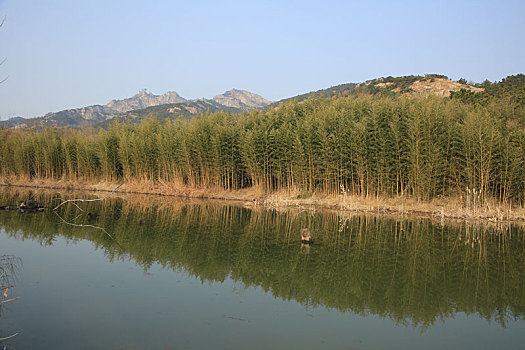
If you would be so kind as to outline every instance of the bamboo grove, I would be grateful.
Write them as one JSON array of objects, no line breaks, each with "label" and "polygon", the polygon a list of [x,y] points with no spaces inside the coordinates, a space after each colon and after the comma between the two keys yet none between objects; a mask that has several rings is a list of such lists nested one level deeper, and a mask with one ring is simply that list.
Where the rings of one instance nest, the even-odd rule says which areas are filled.
[{"label": "bamboo grove", "polygon": [[0,173],[2,177],[42,178],[72,181],[125,181],[133,179],[184,184],[189,186],[233,190],[255,186],[269,191],[286,190],[307,194],[315,193],[338,194],[342,189],[355,195],[370,196],[412,196],[423,201],[443,196],[456,196],[471,188],[479,192],[483,199],[492,198],[502,202],[523,203],[525,198],[525,107],[508,99],[494,99],[482,105],[466,103],[460,100],[434,97],[420,98],[384,97],[360,97],[314,98],[299,102],[292,101],[271,109],[243,114],[211,113],[191,119],[178,119],[160,122],[153,116],[136,125],[115,123],[107,130],[91,131],[46,129],[42,131],[3,129],[0,141]]}]

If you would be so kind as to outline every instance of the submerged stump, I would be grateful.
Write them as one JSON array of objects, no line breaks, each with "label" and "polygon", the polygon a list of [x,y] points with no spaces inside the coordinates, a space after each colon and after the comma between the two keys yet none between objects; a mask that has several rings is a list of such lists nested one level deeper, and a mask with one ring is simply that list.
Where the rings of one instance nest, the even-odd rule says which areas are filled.
[{"label": "submerged stump", "polygon": [[302,229],[301,230],[301,243],[306,244],[312,244],[313,242],[312,236],[310,231],[308,228],[304,228]]}]

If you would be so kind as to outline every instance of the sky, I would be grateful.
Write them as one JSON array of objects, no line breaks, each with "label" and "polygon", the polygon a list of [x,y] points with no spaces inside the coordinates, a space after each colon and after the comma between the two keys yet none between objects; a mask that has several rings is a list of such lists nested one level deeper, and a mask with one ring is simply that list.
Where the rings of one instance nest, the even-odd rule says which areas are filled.
[{"label": "sky", "polygon": [[455,80],[462,78],[475,82],[500,80],[506,76],[525,72],[525,1],[464,1],[411,1],[363,0],[285,1],[223,1],[45,0],[0,0],[0,18],[6,17],[0,31],[0,63],[0,81],[7,78],[0,86],[0,118],[41,116],[49,112],[95,104],[105,104],[111,100],[129,97],[145,88],[156,95],[175,90],[185,98],[210,98],[233,88],[248,90],[273,101],[348,82],[359,82],[385,76],[420,75],[428,73],[444,74]]}]

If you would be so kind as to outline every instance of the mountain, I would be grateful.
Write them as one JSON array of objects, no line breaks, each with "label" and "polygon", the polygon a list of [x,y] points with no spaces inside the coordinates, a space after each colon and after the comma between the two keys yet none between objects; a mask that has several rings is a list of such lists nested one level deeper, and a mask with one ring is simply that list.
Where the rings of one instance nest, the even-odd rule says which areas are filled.
[{"label": "mountain", "polygon": [[143,89],[133,97],[121,100],[113,100],[109,102],[106,106],[115,112],[126,112],[132,110],[141,109],[153,106],[174,103],[179,103],[187,101],[183,98],[177,93],[173,91],[157,96],[147,92],[145,89]]},{"label": "mountain", "polygon": [[179,103],[163,104],[142,109],[138,109],[119,114],[112,119],[101,123],[99,126],[106,128],[112,123],[114,119],[124,122],[138,123],[148,116],[155,116],[160,120],[178,118],[189,118],[196,115],[208,112],[212,113],[222,111],[228,111],[232,113],[238,113],[245,112],[256,109],[260,109],[270,105],[272,103],[258,95],[245,90],[232,89],[211,99],[202,99],[191,100]]},{"label": "mountain", "polygon": [[267,100],[256,94],[243,90],[232,89],[228,91],[223,94],[215,96],[213,99],[216,102],[224,106],[229,107],[236,108],[242,110],[248,110],[262,108],[268,106],[271,102]]},{"label": "mountain", "polygon": [[244,112],[268,106],[271,102],[258,95],[245,90],[232,89],[211,99],[186,100],[177,93],[172,91],[161,95],[154,95],[143,89],[132,97],[120,100],[113,100],[105,105],[96,105],[50,113],[42,117],[29,119],[18,117],[0,123],[0,127],[13,128],[41,129],[47,127],[57,127],[61,128],[70,127],[97,126],[105,127],[111,124],[111,120],[116,118],[124,122],[129,121],[135,124],[150,115],[154,115],[160,119],[187,117],[208,112],[227,111],[234,113]]},{"label": "mountain", "polygon": [[149,94],[145,89],[140,91],[132,97],[120,100],[113,100],[105,105],[96,105],[50,113],[38,118],[23,118],[17,117],[6,121],[0,122],[0,127],[15,128],[23,128],[40,129],[46,127],[79,127],[97,124],[113,117],[121,113],[136,109],[141,109],[153,106],[169,103],[178,103],[187,101],[175,92],[170,92],[160,95]]},{"label": "mountain", "polygon": [[234,107],[229,107],[219,103],[214,100],[204,99],[198,99],[180,103],[159,105],[141,109],[129,111],[118,115],[111,119],[104,121],[96,125],[103,128],[108,128],[116,119],[120,122],[140,123],[141,121],[149,116],[154,116],[160,120],[179,118],[190,118],[199,114],[203,114],[208,112],[212,113],[222,111],[229,111],[233,113],[239,113],[247,110]]}]

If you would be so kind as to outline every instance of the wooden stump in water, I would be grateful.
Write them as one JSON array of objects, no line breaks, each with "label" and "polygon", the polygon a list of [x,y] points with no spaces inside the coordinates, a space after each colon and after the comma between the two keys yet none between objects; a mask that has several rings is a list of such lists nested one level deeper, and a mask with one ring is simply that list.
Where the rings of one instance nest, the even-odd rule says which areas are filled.
[{"label": "wooden stump in water", "polygon": [[308,228],[304,228],[302,229],[301,230],[301,242],[304,244],[312,244],[313,242],[313,241],[310,230]]}]

